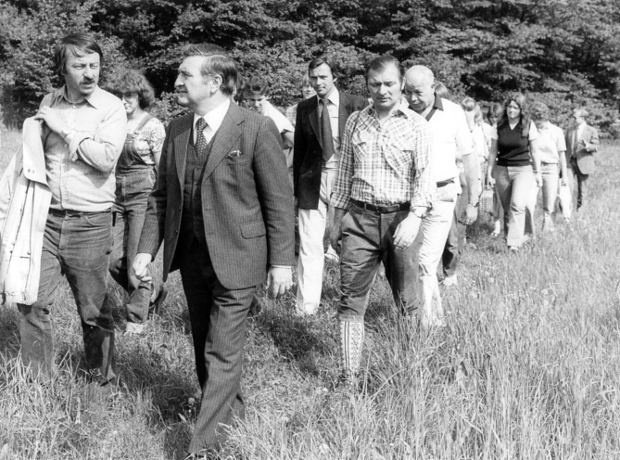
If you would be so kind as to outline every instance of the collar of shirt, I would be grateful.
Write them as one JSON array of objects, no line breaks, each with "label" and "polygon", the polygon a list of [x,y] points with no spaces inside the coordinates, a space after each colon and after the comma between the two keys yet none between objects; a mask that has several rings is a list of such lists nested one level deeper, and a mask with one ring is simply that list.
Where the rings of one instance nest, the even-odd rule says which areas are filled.
[{"label": "collar of shirt", "polygon": [[[396,108],[392,112],[390,116],[403,116],[408,119],[410,119],[419,115],[409,108],[407,101],[403,98]],[[376,111],[374,107],[374,103],[372,103],[362,110],[367,110],[368,114],[376,119]]]},{"label": "collar of shirt", "polygon": [[[332,104],[337,107],[339,106],[339,91],[335,88],[327,95],[326,99]],[[321,99],[317,96],[317,105],[318,103],[320,108],[320,103]]]},{"label": "collar of shirt", "polygon": [[63,85],[62,87],[55,89],[52,93],[51,105],[54,105],[63,100],[69,104],[75,105],[79,105],[86,101],[90,105],[95,108],[100,108],[104,106],[105,102],[105,97],[102,90],[98,87],[95,88],[95,90],[81,101],[77,102],[70,101],[67,96],[66,91],[66,86]]},{"label": "collar of shirt", "polygon": [[[217,132],[223,121],[230,106],[230,99],[226,98],[222,103],[212,109],[202,116],[211,132],[213,133]],[[196,122],[201,116],[195,113],[194,115],[193,126],[196,127]]]}]

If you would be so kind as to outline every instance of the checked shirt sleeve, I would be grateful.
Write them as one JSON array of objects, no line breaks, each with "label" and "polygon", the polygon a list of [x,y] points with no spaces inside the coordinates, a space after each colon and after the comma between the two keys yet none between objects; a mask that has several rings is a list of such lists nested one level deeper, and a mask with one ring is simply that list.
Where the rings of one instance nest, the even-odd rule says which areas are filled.
[{"label": "checked shirt sleeve", "polygon": [[348,119],[345,125],[340,151],[340,160],[336,179],[330,203],[335,208],[344,209],[348,209],[350,201],[351,188],[354,171],[354,160],[353,145],[351,141],[354,127],[357,124],[355,120],[359,117],[360,112],[354,112]]}]

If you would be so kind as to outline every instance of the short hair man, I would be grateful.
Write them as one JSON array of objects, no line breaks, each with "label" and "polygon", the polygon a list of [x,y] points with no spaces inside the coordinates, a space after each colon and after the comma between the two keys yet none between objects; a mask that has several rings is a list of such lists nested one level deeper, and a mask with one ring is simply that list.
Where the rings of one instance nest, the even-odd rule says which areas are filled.
[{"label": "short hair man", "polygon": [[430,150],[430,134],[427,122],[420,116],[408,108],[402,97],[403,81],[402,67],[393,56],[382,56],[372,60],[367,67],[366,80],[372,103],[369,107],[352,114],[346,124],[343,137],[340,162],[331,202],[335,210],[334,221],[329,234],[333,245],[342,236],[341,263],[341,297],[338,308],[341,335],[343,375],[348,383],[354,383],[359,367],[364,334],[364,316],[373,279],[380,263],[384,264],[387,278],[397,305],[404,313],[412,310],[415,304],[414,283],[415,272],[413,246],[422,218],[429,208],[435,191],[435,186],[429,170]]},{"label": "short hair man", "polygon": [[[473,223],[477,217],[477,208],[479,193],[479,163],[474,151],[474,144],[463,109],[458,105],[446,99],[436,96],[434,75],[428,67],[414,64],[405,74],[405,96],[409,103],[409,107],[428,120],[432,138],[431,168],[433,172],[433,180],[436,184],[437,194],[430,211],[424,216],[421,232],[421,245],[419,253],[419,264],[423,298],[423,307],[421,322],[423,327],[443,326],[445,323],[436,273],[454,218],[463,219],[465,224]],[[454,217],[457,199],[460,192],[460,174],[457,160],[462,160],[467,194],[463,196],[467,203],[465,211]],[[457,253],[453,254],[452,269],[455,269],[458,248],[455,248]]]},{"label": "short hair man", "polygon": [[34,270],[40,273],[37,300],[31,304],[19,304],[22,356],[25,362],[49,375],[53,368],[53,346],[51,313],[61,274],[65,274],[73,293],[82,325],[87,366],[94,380],[104,385],[115,377],[112,366],[114,327],[111,309],[105,301],[108,258],[112,243],[112,209],[115,199],[115,167],[126,136],[126,116],[122,102],[115,96],[99,88],[98,84],[103,57],[102,50],[90,35],[80,33],[65,36],[56,48],[55,59],[58,73],[64,80],[64,85],[44,97],[34,118],[42,123],[42,142],[45,159],[45,171],[51,195],[51,205],[39,212],[47,213],[41,259],[32,261]]},{"label": "short hair man", "polygon": [[189,310],[198,379],[202,390],[202,399],[190,447],[190,454],[212,456],[226,439],[226,427],[237,417],[243,417],[244,407],[241,391],[241,377],[247,315],[257,286],[267,278],[268,288],[274,296],[284,292],[292,285],[292,266],[294,259],[294,206],[278,131],[271,119],[231,103],[230,97],[236,85],[237,71],[234,61],[223,53],[194,45],[187,50],[179,67],[175,88],[179,102],[193,112],[170,122],[162,153],[157,181],[151,196],[134,266],[137,278],[148,279],[148,266],[164,240],[163,279],[172,270],[179,268]]},{"label": "short hair man", "polygon": [[573,192],[575,196],[576,208],[578,213],[583,206],[586,195],[586,182],[588,178],[595,170],[594,153],[597,152],[599,143],[598,132],[595,128],[587,124],[586,120],[589,114],[585,108],[578,108],[573,111],[573,122],[566,134],[566,148],[567,162],[572,172]]},{"label": "short hair man", "polygon": [[[310,82],[317,95],[298,103],[294,147],[294,189],[298,204],[299,254],[297,270],[298,276],[296,303],[297,312],[303,314],[314,314],[319,307],[322,288],[325,246],[324,237],[330,221],[331,210],[329,204],[340,156],[340,147],[345,124],[351,113],[368,105],[365,98],[351,95],[337,89],[332,66],[323,56],[310,61],[308,65],[308,73]],[[335,252],[328,244],[328,255],[335,258]]]},{"label": "short hair man", "polygon": [[246,107],[263,115],[271,119],[275,124],[280,134],[284,149],[283,152],[289,173],[289,177],[292,186],[293,166],[292,150],[294,139],[294,128],[292,124],[285,115],[272,105],[269,99],[269,86],[266,80],[262,77],[252,77],[243,87],[242,95]]}]

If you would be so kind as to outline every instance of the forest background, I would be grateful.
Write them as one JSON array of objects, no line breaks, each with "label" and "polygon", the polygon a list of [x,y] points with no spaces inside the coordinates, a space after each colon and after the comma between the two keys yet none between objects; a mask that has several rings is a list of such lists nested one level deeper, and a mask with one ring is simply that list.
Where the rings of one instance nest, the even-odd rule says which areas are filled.
[{"label": "forest background", "polygon": [[5,126],[19,126],[24,118],[34,113],[43,95],[59,83],[53,69],[52,56],[54,44],[70,31],[92,31],[103,45],[106,59],[102,84],[122,67],[141,69],[153,84],[160,99],[156,111],[165,120],[179,113],[171,95],[179,61],[179,49],[189,42],[209,42],[229,50],[239,63],[244,78],[260,74],[270,82],[272,98],[281,108],[299,100],[299,82],[309,59],[325,53],[335,62],[340,88],[365,95],[363,72],[364,64],[376,54],[391,53],[406,64],[418,63],[428,65],[455,96],[469,95],[481,101],[500,101],[507,91],[518,90],[550,104],[556,122],[565,125],[572,107],[583,103],[592,113],[592,122],[604,132],[617,136],[620,75],[620,2],[612,0],[203,0],[0,0],[0,100]]}]

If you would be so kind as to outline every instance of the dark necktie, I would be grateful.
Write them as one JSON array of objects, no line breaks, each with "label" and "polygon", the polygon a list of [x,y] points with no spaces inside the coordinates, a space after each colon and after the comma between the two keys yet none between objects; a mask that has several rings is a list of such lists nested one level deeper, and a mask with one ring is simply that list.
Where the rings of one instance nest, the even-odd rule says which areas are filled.
[{"label": "dark necktie", "polygon": [[328,109],[328,105],[329,101],[325,98],[320,101],[322,106],[321,109],[321,137],[323,150],[322,151],[322,156],[325,163],[331,158],[334,153],[333,139],[332,134],[330,118]]},{"label": "dark necktie", "polygon": [[207,141],[204,134],[204,129],[206,128],[207,124],[204,118],[200,117],[196,122],[196,141],[195,146],[196,152],[198,157],[202,157],[206,155],[208,142]]}]

